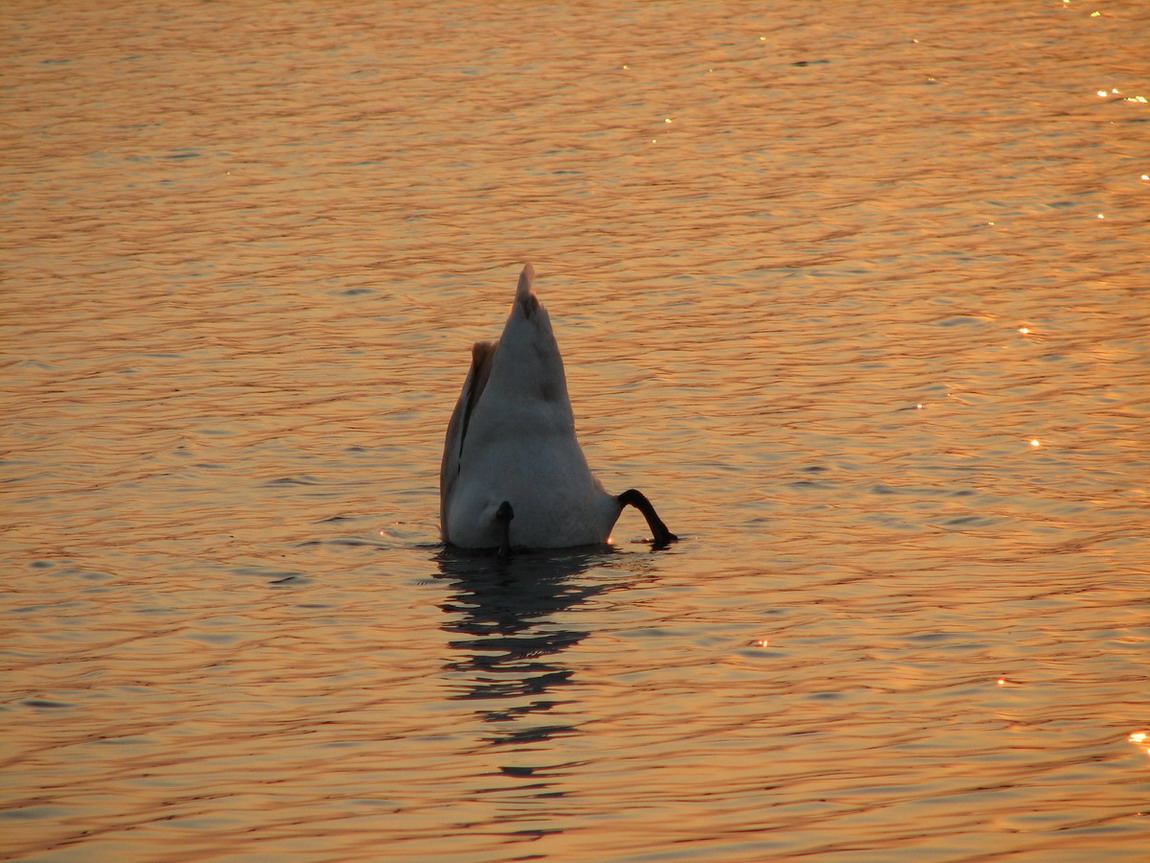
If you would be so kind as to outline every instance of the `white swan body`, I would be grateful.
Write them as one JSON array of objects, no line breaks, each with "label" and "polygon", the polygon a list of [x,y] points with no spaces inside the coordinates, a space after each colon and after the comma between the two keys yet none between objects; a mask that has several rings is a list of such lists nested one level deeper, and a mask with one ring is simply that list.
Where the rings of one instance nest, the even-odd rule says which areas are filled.
[{"label": "white swan body", "polygon": [[605,543],[624,505],[633,503],[646,515],[657,545],[675,540],[642,494],[633,490],[618,496],[606,492],[591,472],[577,439],[562,361],[547,312],[533,293],[534,270],[529,263],[520,274],[515,300],[499,341],[474,344],[470,369],[448,427],[441,469],[441,531],[444,542],[464,548],[497,548],[505,555],[510,547],[556,548]]}]

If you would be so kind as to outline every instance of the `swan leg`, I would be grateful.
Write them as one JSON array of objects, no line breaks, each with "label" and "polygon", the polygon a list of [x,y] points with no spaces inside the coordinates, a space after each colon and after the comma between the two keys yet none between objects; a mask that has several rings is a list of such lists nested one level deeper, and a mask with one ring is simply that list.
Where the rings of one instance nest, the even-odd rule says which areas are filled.
[{"label": "swan leg", "polygon": [[495,519],[499,523],[501,540],[498,552],[499,558],[506,558],[510,556],[511,545],[510,544],[510,523],[514,516],[513,508],[508,501],[503,501],[499,506],[495,514]]},{"label": "swan leg", "polygon": [[653,535],[652,543],[656,547],[663,547],[679,539],[670,531],[658,515],[653,506],[645,495],[636,489],[630,489],[621,494],[617,498],[621,506],[630,505],[639,510],[645,517]]}]

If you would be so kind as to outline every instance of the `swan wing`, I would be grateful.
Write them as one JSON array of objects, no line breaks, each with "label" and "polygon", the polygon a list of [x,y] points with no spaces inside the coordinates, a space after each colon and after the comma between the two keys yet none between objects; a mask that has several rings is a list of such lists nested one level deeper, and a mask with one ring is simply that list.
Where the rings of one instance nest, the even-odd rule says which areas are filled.
[{"label": "swan wing", "polygon": [[459,474],[460,458],[471,417],[489,379],[497,344],[493,342],[478,342],[473,345],[471,365],[459,398],[449,421],[441,464],[440,480],[441,496],[441,535],[447,540],[447,513],[455,481]]}]

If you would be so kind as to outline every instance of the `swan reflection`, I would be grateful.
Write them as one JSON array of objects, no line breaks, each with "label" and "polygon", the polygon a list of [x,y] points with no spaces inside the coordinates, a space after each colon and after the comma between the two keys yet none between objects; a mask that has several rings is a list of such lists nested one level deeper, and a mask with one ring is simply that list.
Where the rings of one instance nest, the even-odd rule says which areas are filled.
[{"label": "swan reflection", "polygon": [[562,693],[575,673],[562,659],[562,653],[591,634],[589,629],[572,627],[569,612],[593,596],[624,586],[629,575],[606,569],[603,581],[592,582],[580,577],[617,553],[603,550],[520,554],[508,559],[447,550],[437,556],[441,578],[450,579],[452,593],[439,607],[449,616],[441,628],[455,637],[449,642],[452,652],[444,667],[455,691],[451,699],[479,701],[477,713],[483,720],[500,726],[487,741],[497,745],[540,741],[576,731],[570,723],[541,721],[554,707],[575,701]]}]

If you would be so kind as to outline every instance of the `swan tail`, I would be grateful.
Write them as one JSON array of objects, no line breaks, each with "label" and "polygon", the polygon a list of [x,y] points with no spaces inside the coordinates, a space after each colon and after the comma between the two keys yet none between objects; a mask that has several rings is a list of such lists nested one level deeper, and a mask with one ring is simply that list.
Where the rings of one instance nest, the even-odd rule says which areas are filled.
[{"label": "swan tail", "polygon": [[515,300],[515,305],[522,310],[525,316],[529,319],[533,317],[539,308],[539,302],[533,291],[533,285],[535,277],[535,271],[531,263],[526,263],[519,277]]}]

